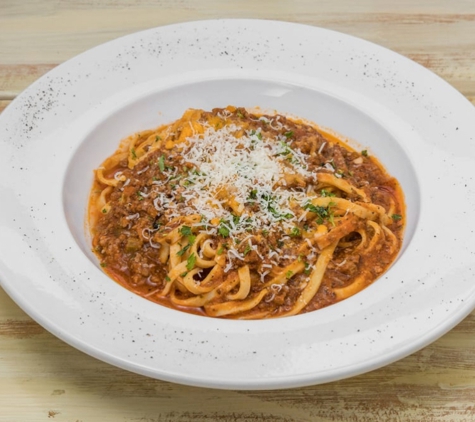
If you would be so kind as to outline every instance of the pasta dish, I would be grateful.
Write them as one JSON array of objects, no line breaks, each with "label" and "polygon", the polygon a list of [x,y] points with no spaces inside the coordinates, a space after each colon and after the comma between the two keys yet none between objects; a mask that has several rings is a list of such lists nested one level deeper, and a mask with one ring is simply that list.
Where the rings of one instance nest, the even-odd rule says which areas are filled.
[{"label": "pasta dish", "polygon": [[89,204],[89,222],[94,250],[105,272],[124,287],[150,300],[175,309],[212,317],[256,319],[290,316],[315,310],[348,298],[368,286],[390,266],[400,250],[404,226],[404,201],[400,186],[366,150],[357,152],[335,137],[310,123],[276,114],[252,113],[243,108],[230,106],[210,111],[188,109],[178,121],[155,129],[138,132],[123,140],[115,153],[106,159],[96,171]]}]

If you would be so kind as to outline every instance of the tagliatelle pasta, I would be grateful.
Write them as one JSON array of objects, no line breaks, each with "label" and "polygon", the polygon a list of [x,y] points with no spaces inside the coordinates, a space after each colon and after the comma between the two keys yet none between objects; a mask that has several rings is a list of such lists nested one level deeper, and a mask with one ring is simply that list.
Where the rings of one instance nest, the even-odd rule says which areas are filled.
[{"label": "tagliatelle pasta", "polygon": [[400,250],[404,226],[404,200],[399,185],[367,151],[356,152],[336,138],[309,123],[279,115],[265,115],[230,106],[210,111],[190,109],[176,122],[132,135],[121,142],[119,149],[97,169],[90,197],[89,220],[93,238],[93,248],[104,270],[116,281],[141,296],[169,307],[212,317],[254,319],[290,316],[319,309],[351,296],[368,286],[388,268]]}]

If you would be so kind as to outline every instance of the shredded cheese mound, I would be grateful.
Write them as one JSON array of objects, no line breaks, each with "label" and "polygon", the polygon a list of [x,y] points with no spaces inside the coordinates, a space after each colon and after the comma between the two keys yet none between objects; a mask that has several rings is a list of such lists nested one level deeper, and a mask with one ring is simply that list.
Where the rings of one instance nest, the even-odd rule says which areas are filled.
[{"label": "shredded cheese mound", "polygon": [[[208,221],[219,219],[221,225],[229,232],[229,236],[234,238],[247,233],[249,228],[256,230],[287,230],[294,227],[302,213],[301,204],[310,199],[304,189],[290,189],[285,186],[285,175],[299,175],[307,179],[315,180],[315,175],[307,170],[307,156],[300,151],[289,147],[284,136],[280,135],[275,139],[266,138],[260,131],[249,131],[243,135],[240,128],[233,123],[220,129],[208,128],[204,134],[196,134],[188,138],[181,151],[182,163],[190,169],[184,183],[185,189],[179,194],[184,200],[184,204],[179,204],[175,198],[167,198],[162,194],[155,202],[155,207],[171,211],[170,217],[186,214],[199,213]],[[222,205],[228,202],[232,196],[234,206],[232,211]],[[176,175],[172,170],[166,183],[170,183]],[[216,234],[217,228],[210,227],[210,234]]]}]

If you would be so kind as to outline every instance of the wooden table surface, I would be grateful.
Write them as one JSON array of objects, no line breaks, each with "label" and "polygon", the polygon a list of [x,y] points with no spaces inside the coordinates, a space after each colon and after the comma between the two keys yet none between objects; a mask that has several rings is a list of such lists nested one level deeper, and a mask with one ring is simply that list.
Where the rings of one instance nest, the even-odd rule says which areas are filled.
[{"label": "wooden table surface", "polygon": [[[274,391],[223,391],[183,386],[142,377],[105,364],[74,349],[53,336],[33,321],[0,289],[0,421],[116,422],[251,421],[470,421],[475,420],[475,312],[450,332],[428,347],[398,362],[367,374],[338,382],[298,389]],[[411,58],[441,76],[475,104],[475,1],[353,0],[274,0],[205,1],[175,0],[0,0],[0,112],[26,87],[58,64],[96,45],[123,35],[151,27],[184,21],[228,17],[273,19],[297,22],[333,29],[378,43]]]}]

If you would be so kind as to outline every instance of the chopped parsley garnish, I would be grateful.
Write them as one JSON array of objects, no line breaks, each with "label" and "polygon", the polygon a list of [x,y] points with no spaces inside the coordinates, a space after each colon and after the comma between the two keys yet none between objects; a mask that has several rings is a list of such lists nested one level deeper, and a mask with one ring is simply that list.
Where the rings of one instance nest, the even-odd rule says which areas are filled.
[{"label": "chopped parsley garnish", "polygon": [[175,254],[178,256],[181,256],[185,254],[185,253],[191,246],[192,245],[188,244]]},{"label": "chopped parsley garnish", "polygon": [[104,214],[108,212],[107,211],[104,207],[102,210],[102,214],[103,212]]},{"label": "chopped parsley garnish", "polygon": [[246,247],[247,248],[245,248],[243,253],[245,257],[250,251],[251,253],[252,248],[248,243]]},{"label": "chopped parsley garnish", "polygon": [[362,150],[361,153],[363,156],[368,157],[368,151],[366,150]]},{"label": "chopped parsley garnish", "polygon": [[216,253],[218,254],[216,255],[222,255],[222,254],[224,251],[224,247],[221,245],[219,249],[218,249]]},{"label": "chopped parsley garnish", "polygon": [[161,155],[159,159],[158,164],[160,171],[163,172],[165,171],[165,156],[163,155]]},{"label": "chopped parsley garnish", "polygon": [[179,230],[179,233],[183,236],[187,236],[192,235],[192,231],[191,227],[183,225]]},{"label": "chopped parsley garnish", "polygon": [[99,264],[101,265],[100,266],[104,268],[107,267],[107,264],[103,262]]},{"label": "chopped parsley garnish", "polygon": [[293,227],[290,233],[290,236],[295,237],[297,237],[301,235],[301,232],[299,228],[298,227],[294,227],[294,229]]},{"label": "chopped parsley garnish", "polygon": [[398,221],[402,219],[402,216],[398,214],[394,214],[390,217],[395,221]]},{"label": "chopped parsley garnish", "polygon": [[335,226],[334,217],[334,212],[331,208],[331,207],[335,207],[337,204],[336,202],[330,201],[328,205],[328,212],[329,214],[328,219],[332,226]]},{"label": "chopped parsley garnish", "polygon": [[186,236],[188,240],[189,243],[188,247],[194,244],[196,237],[197,236],[193,235],[191,227],[187,226],[182,226],[179,230],[179,232],[182,236]]},{"label": "chopped parsley garnish", "polygon": [[318,206],[319,205],[316,206],[311,203],[309,203],[304,206],[304,209],[309,211],[315,213],[321,217],[324,218],[328,216],[328,211],[326,207]]},{"label": "chopped parsley garnish", "polygon": [[287,273],[285,274],[287,279],[290,279],[293,275],[294,273],[293,272],[289,270],[290,271],[285,272]]},{"label": "chopped parsley garnish", "polygon": [[168,276],[166,276],[165,279],[165,281],[170,282],[171,280],[172,279]]},{"label": "chopped parsley garnish", "polygon": [[145,198],[141,195],[143,194],[139,191],[138,190],[137,195],[140,201],[141,201]]},{"label": "chopped parsley garnish", "polygon": [[262,133],[255,130],[251,130],[249,133],[250,138],[251,137],[254,136],[258,138],[259,140],[263,140]]},{"label": "chopped parsley garnish", "polygon": [[281,220],[282,219],[289,219],[293,217],[294,215],[291,213],[282,213],[276,210],[273,206],[269,205],[268,207],[268,211],[276,218]]},{"label": "chopped parsley garnish", "polygon": [[331,206],[335,206],[337,204],[333,202],[330,202],[328,207],[318,206],[319,205],[316,206],[311,203],[307,203],[303,208],[318,215],[317,220],[316,220],[318,224],[322,224],[324,221],[324,219],[328,219],[328,220],[333,226],[335,225],[333,216],[333,212],[330,209]]},{"label": "chopped parsley garnish", "polygon": [[291,148],[286,142],[282,141],[280,143],[280,147],[283,149],[277,155],[287,156],[293,154],[293,152]]},{"label": "chopped parsley garnish", "polygon": [[257,199],[257,189],[253,189],[253,191],[252,189],[249,195],[249,199]]},{"label": "chopped parsley garnish", "polygon": [[311,272],[311,267],[309,263],[307,261],[305,264],[305,269],[304,271],[305,275],[309,275]]},{"label": "chopped parsley garnish", "polygon": [[138,158],[137,157],[136,152],[134,148],[132,148],[131,151],[132,157],[134,160]]},{"label": "chopped parsley garnish", "polygon": [[287,131],[289,132],[285,132],[284,135],[287,139],[291,138],[294,134],[294,132],[292,131]]},{"label": "chopped parsley garnish", "polygon": [[260,132],[258,132],[254,130],[253,130],[249,133],[250,136],[254,136],[258,139],[260,140],[258,141],[262,141],[262,133]]},{"label": "chopped parsley garnish", "polygon": [[218,233],[223,237],[229,237],[229,233],[230,233],[228,228],[221,224],[218,229]]},{"label": "chopped parsley garnish", "polygon": [[155,142],[157,142],[162,139],[161,137],[157,135],[155,138]]},{"label": "chopped parsley garnish", "polygon": [[238,225],[240,222],[240,217],[236,215],[233,214],[233,221],[234,225]]},{"label": "chopped parsley garnish", "polygon": [[188,257],[186,267],[188,271],[191,271],[195,266],[196,261],[196,257],[194,253],[193,253]]}]

